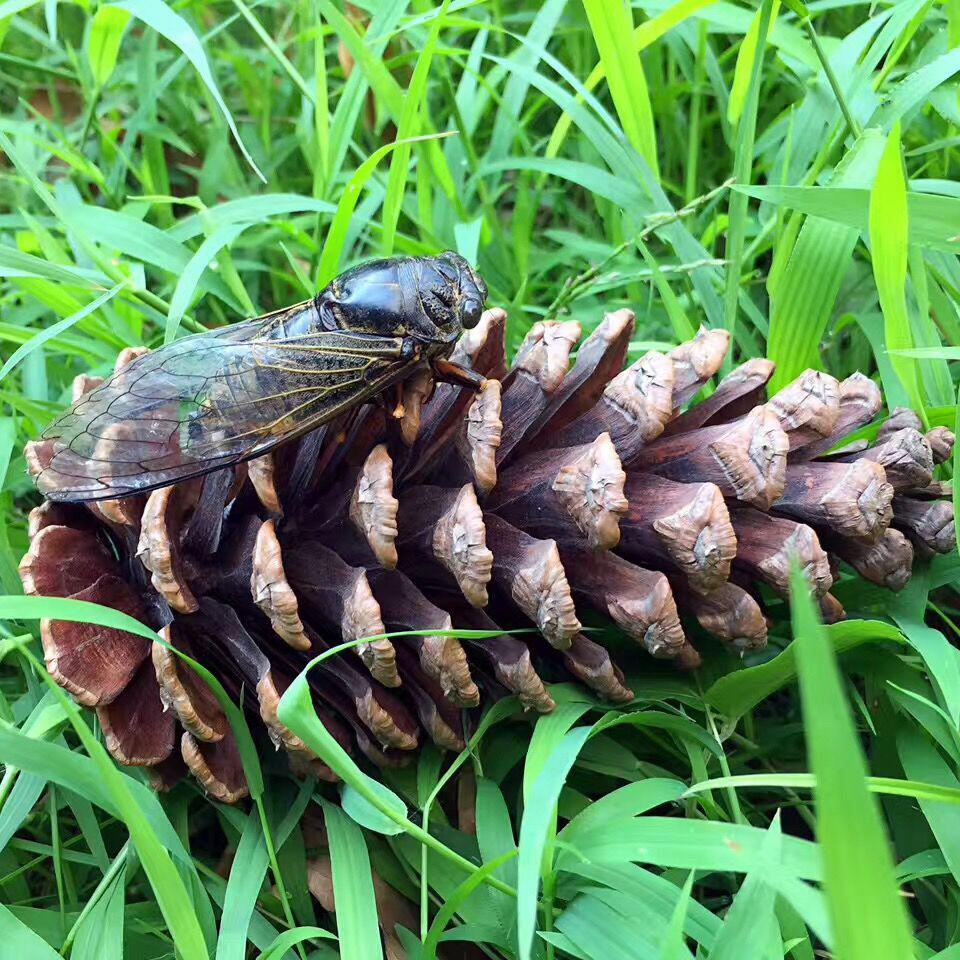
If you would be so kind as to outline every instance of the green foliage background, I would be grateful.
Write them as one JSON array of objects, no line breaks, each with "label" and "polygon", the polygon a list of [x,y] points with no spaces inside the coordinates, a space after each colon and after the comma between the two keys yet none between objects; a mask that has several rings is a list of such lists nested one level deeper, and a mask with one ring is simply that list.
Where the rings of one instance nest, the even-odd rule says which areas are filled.
[{"label": "green foliage background", "polygon": [[[416,767],[375,780],[342,757],[343,790],[293,782],[279,759],[247,753],[250,809],[219,807],[188,783],[160,798],[107,758],[94,722],[49,683],[40,665],[35,618],[120,616],[22,597],[15,567],[26,546],[26,513],[36,500],[19,451],[66,401],[74,374],[109,370],[119,348],[162,341],[307,297],[345,266],[372,255],[457,249],[481,267],[495,303],[509,308],[511,348],[537,319],[571,313],[589,331],[607,309],[629,305],[639,317],[633,355],[686,338],[700,323],[733,331],[734,361],[763,354],[777,361],[780,385],[811,364],[841,377],[859,369],[879,377],[891,405],[912,404],[930,425],[954,426],[960,338],[960,100],[960,3],[954,0],[732,2],[704,0],[366,0],[344,9],[338,0],[76,3],[0,1],[0,500],[0,657],[0,954],[40,959],[308,957],[374,960],[379,954],[370,863],[420,909],[421,928],[404,933],[408,957],[452,956],[603,960],[836,956],[856,960],[960,957],[960,673],[956,555],[926,563],[898,596],[844,575],[836,591],[852,620],[824,629],[801,589],[791,609],[771,597],[771,648],[741,663],[700,638],[707,662],[694,676],[678,676],[626,651],[636,703],[611,711],[574,687],[556,686],[557,712],[534,722],[507,700],[490,711],[457,762],[425,748]],[[339,909],[335,920],[311,902],[304,879],[311,839],[299,817],[324,805]],[[282,705],[287,723],[327,756],[331,749],[296,683]],[[478,778],[477,836],[454,829],[455,783],[466,765]],[[232,872],[217,871],[224,850],[236,852]]]}]

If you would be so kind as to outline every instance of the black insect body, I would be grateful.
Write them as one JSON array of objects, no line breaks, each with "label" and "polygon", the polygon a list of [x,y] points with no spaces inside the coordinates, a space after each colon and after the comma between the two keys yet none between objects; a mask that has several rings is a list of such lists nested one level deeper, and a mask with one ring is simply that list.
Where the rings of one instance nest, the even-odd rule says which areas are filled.
[{"label": "black insect body", "polygon": [[183,339],[133,360],[110,379],[84,395],[47,429],[28,457],[40,491],[52,500],[77,501],[124,497],[201,475],[260,455],[378,396],[426,364],[437,378],[478,386],[478,377],[447,360],[462,331],[478,323],[487,293],[485,283],[462,257],[450,251],[437,257],[395,258],[369,262],[343,273],[311,300],[240,323]]}]

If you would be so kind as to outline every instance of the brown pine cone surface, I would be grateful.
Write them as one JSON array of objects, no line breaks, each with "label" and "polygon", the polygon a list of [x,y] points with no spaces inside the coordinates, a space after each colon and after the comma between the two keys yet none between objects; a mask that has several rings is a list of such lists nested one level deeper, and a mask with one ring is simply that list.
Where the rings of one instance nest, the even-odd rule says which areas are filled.
[{"label": "brown pine cone surface", "polygon": [[[171,645],[206,664],[287,755],[293,772],[334,780],[334,774],[277,717],[278,698],[310,658],[343,641],[360,641],[351,652],[327,659],[309,676],[317,714],[343,748],[380,766],[404,765],[426,739],[450,751],[463,749],[471,709],[510,693],[532,712],[553,710],[548,680],[574,679],[612,703],[634,697],[611,653],[583,623],[608,623],[647,654],[688,670],[701,660],[686,634],[694,627],[742,654],[767,644],[763,592],[787,595],[791,555],[798,558],[827,621],[845,615],[830,590],[841,564],[890,590],[904,587],[916,558],[955,548],[953,510],[934,469],[951,454],[954,436],[942,427],[925,434],[912,411],[894,410],[871,444],[842,445],[845,437],[878,418],[883,400],[875,383],[858,373],[842,381],[811,370],[773,396],[766,395],[773,364],[753,359],[730,372],[705,399],[693,400],[718,372],[729,346],[726,332],[702,330],[690,343],[625,364],[635,321],[627,309],[609,314],[585,341],[576,322],[536,323],[508,369],[504,352],[505,313],[493,308],[459,343],[454,359],[490,379],[479,394],[417,376],[406,384],[401,408],[366,407],[354,419],[328,425],[258,460],[136,497],[78,505],[44,502],[30,516],[31,546],[20,567],[25,593],[88,600],[114,607],[158,629]],[[121,631],[84,624],[44,620],[41,637],[49,672],[78,702],[96,710],[109,750],[121,763],[148,766],[158,787],[169,786],[188,769],[213,797],[233,803],[248,791],[233,734],[211,691],[171,650]],[[495,631],[489,640],[459,639],[450,629]],[[74,388],[80,395],[99,381],[80,376]],[[417,637],[383,638],[394,631],[419,631]]]}]

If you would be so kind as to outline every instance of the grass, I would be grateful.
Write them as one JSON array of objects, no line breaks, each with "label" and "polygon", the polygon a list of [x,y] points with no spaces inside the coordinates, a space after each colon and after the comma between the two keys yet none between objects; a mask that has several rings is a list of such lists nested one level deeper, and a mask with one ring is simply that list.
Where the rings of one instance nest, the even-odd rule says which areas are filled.
[{"label": "grass", "polygon": [[[700,323],[732,330],[735,360],[763,354],[777,361],[781,384],[812,363],[842,377],[857,369],[879,376],[891,404],[912,402],[931,425],[956,423],[960,319],[960,3],[847,3],[572,0],[381,0],[344,7],[338,1],[48,3],[0,2],[0,508],[0,829],[0,943],[11,956],[93,958],[374,958],[379,954],[370,866],[405,895],[419,921],[399,933],[409,958],[771,958],[869,960],[960,957],[960,670],[956,555],[932,561],[896,597],[846,575],[837,590],[852,620],[822,628],[805,596],[770,603],[771,648],[740,663],[708,644],[705,666],[687,678],[635,661],[636,703],[624,711],[604,708],[576,687],[556,686],[557,712],[534,722],[506,700],[489,711],[456,761],[425,749],[416,768],[372,779],[337,750],[295,683],[280,706],[287,724],[343,773],[344,788],[297,784],[273,757],[245,756],[256,800],[246,810],[215,805],[188,783],[160,798],[106,756],[95,722],[46,681],[35,622],[53,608],[21,599],[16,565],[26,546],[26,513],[36,501],[19,449],[65,404],[74,374],[106,371],[122,346],[153,344],[304,298],[345,266],[373,255],[457,249],[480,266],[494,302],[509,308],[511,348],[539,318],[570,314],[590,330],[604,311],[629,305],[639,317],[632,353],[675,342]],[[327,914],[305,891],[319,805],[324,805],[339,914]],[[456,787],[469,774],[477,783],[476,836],[453,829]],[[105,616],[58,606],[58,616]]]}]

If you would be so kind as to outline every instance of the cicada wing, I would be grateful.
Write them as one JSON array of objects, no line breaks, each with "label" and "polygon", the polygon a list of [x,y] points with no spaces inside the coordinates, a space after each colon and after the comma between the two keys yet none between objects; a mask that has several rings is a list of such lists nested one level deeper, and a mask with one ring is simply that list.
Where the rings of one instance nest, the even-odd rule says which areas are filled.
[{"label": "cicada wing", "polygon": [[83,395],[74,406],[51,425],[29,454],[38,487],[49,499],[76,501],[123,497],[203,474],[256,456],[323,423],[377,393],[404,375],[410,364],[401,360],[399,340],[317,329],[312,317],[303,315],[313,306],[254,320],[183,339],[134,360],[100,386]]}]

